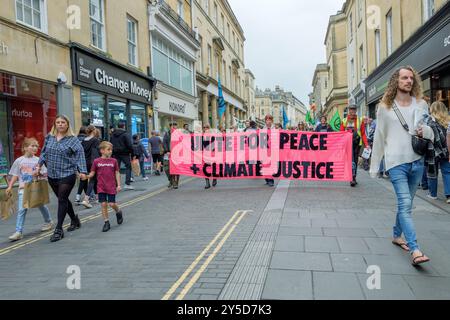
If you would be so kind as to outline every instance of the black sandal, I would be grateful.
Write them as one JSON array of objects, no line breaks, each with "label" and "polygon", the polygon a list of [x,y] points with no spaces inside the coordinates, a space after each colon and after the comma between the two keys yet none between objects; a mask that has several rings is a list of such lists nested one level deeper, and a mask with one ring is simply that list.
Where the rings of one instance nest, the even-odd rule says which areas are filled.
[{"label": "black sandal", "polygon": [[413,259],[412,265],[414,266],[418,266],[424,263],[426,263],[430,261],[430,259],[428,258],[425,260],[417,262],[415,261],[418,259],[424,258],[426,256],[423,254],[414,258]]}]

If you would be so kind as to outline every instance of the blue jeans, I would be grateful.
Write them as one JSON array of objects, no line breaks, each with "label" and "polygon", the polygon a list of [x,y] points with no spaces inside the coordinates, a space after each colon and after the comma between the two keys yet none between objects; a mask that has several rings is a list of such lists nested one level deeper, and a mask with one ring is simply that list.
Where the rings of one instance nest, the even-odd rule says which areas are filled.
[{"label": "blue jeans", "polygon": [[140,160],[139,162],[141,171],[141,174],[143,178],[146,178],[145,168],[144,164],[144,160]]},{"label": "blue jeans", "polygon": [[417,250],[420,250],[417,241],[415,227],[412,218],[412,212],[413,200],[418,187],[419,181],[421,180],[424,168],[424,160],[420,159],[412,163],[408,163],[397,166],[389,170],[390,178],[396,193],[398,204],[398,208],[396,220],[396,224],[393,229],[394,233],[394,238],[400,238],[403,232],[411,253]]},{"label": "blue jeans", "polygon": [[[450,164],[448,160],[442,160],[438,162],[437,163],[437,173],[439,168],[441,169],[444,185],[444,189],[445,195],[446,197],[450,197]],[[428,183],[431,196],[436,197],[437,197],[438,179],[436,178],[428,178]]]},{"label": "blue jeans", "polygon": [[[23,190],[19,190],[18,195],[18,209],[16,225],[16,232],[22,233],[24,228],[25,220],[28,209],[23,208],[23,195],[24,191]],[[46,223],[50,223],[51,222],[51,218],[50,213],[46,205],[39,207],[39,209]]]},{"label": "blue jeans", "polygon": [[421,184],[422,188],[425,189],[429,188],[429,183],[427,175],[427,168],[428,167],[424,166],[424,169],[422,177]]}]

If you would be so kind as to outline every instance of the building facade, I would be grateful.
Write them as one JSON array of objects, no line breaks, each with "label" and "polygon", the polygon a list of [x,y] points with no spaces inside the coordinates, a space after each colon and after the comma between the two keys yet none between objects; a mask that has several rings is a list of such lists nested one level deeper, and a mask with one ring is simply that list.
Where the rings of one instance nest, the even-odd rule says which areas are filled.
[{"label": "building facade", "polygon": [[[256,121],[257,119],[255,100],[255,77],[252,72],[248,69],[246,69],[245,72],[245,104],[247,112],[247,117],[248,119]],[[259,117],[258,120],[262,120]]]},{"label": "building facade", "polygon": [[[378,6],[381,19],[367,30],[368,74],[366,81],[366,102],[368,106],[368,116],[376,117],[376,107],[386,88],[390,77],[396,68],[402,65],[410,65],[418,71],[422,78],[422,86],[425,96],[430,102],[443,101],[449,108],[450,82],[450,71],[448,65],[450,54],[450,4],[448,0],[411,0],[407,6],[402,1],[381,1],[367,0],[367,6]],[[409,8],[420,8],[420,10],[413,10]]]},{"label": "building facade", "polygon": [[[227,0],[193,0],[193,26],[198,34],[200,46],[196,68],[197,73],[196,79],[198,102],[198,117],[204,123],[209,123],[212,128],[229,128],[237,122],[246,119],[248,115],[245,100],[245,80],[244,47],[245,39],[243,31]],[[226,108],[221,119],[219,119],[218,101],[219,79],[222,87]]]},{"label": "building facade", "polygon": [[189,0],[183,0],[177,1],[173,0],[167,1],[159,0],[149,3],[149,20],[152,76],[157,80],[154,101],[154,127],[162,132],[167,132],[171,122],[177,122],[179,127],[188,124],[192,131],[195,122],[198,118],[198,107],[196,103],[196,73],[195,66],[197,62],[200,45],[196,34],[192,28],[193,9]]},{"label": "building facade", "polygon": [[340,10],[337,14],[330,17],[327,31],[325,39],[326,52],[328,71],[328,95],[326,99],[325,106],[323,113],[330,120],[337,110],[340,114],[342,118],[348,105],[347,60],[347,30],[346,17],[344,12]]},{"label": "building facade", "polygon": [[283,109],[286,114],[289,121],[286,125],[295,127],[299,122],[305,120],[307,110],[305,105],[300,100],[294,96],[292,92],[285,92],[280,86],[276,86],[274,90],[266,89],[263,91],[257,88],[255,94],[256,113],[263,122],[266,115],[272,115],[274,119],[274,123],[278,123],[283,124]]},{"label": "building facade", "polygon": [[316,106],[316,112],[321,115],[324,113],[325,109],[326,101],[328,94],[328,64],[318,64],[315,70],[312,83],[313,91],[310,96],[310,104],[311,106],[314,102]]}]

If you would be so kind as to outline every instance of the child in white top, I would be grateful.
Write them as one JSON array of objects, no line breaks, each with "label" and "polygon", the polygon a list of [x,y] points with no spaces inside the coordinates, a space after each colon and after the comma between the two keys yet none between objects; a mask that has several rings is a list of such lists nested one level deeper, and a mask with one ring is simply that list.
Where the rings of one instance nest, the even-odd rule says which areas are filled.
[{"label": "child in white top", "polygon": [[[16,232],[8,238],[12,241],[16,241],[23,238],[23,230],[26,216],[28,209],[23,208],[23,197],[25,184],[32,181],[38,164],[39,158],[35,156],[39,148],[38,141],[32,137],[28,139],[25,139],[22,145],[23,156],[16,159],[9,173],[13,177],[9,182],[6,192],[11,193],[14,184],[19,180],[18,203],[19,210],[18,208],[16,227]],[[45,222],[41,229],[43,233],[52,229],[53,225],[48,207],[44,205],[39,208]],[[41,173],[45,173],[45,171],[41,169]]]}]

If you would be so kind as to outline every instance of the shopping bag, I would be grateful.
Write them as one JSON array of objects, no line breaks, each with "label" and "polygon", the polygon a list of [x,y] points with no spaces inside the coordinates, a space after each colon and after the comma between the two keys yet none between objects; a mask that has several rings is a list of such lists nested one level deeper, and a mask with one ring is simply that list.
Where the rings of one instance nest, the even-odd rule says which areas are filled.
[{"label": "shopping bag", "polygon": [[47,180],[33,180],[32,182],[26,183],[24,187],[23,202],[23,208],[29,209],[33,208],[37,208],[49,203],[49,195],[48,184]]},{"label": "shopping bag", "polygon": [[12,216],[17,210],[17,191],[13,191],[10,193],[6,193],[6,189],[0,191],[2,194],[0,202],[0,214],[1,220],[6,220]]},{"label": "shopping bag", "polygon": [[370,158],[371,154],[371,149],[367,148],[365,148],[361,156],[364,159],[368,160]]},{"label": "shopping bag", "polygon": [[131,162],[133,174],[137,177],[140,176],[141,173],[139,160],[137,159],[133,160],[131,161],[133,162]]}]

